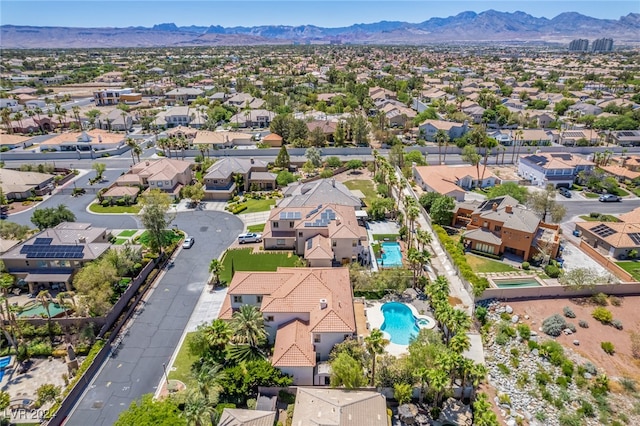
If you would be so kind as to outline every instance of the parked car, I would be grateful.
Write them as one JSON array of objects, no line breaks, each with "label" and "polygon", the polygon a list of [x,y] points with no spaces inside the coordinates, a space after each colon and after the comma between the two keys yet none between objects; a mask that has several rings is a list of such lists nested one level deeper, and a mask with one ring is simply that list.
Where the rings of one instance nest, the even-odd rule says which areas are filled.
[{"label": "parked car", "polygon": [[567,198],[571,198],[572,197],[572,193],[571,192],[568,188],[564,187],[562,187],[558,190],[561,195]]},{"label": "parked car", "polygon": [[613,194],[604,194],[599,197],[599,201],[602,202],[620,202],[622,198]]},{"label": "parked car", "polygon": [[262,240],[262,234],[256,233],[243,233],[238,236],[238,240],[239,244],[250,243],[261,242]]},{"label": "parked car", "polygon": [[183,248],[188,249],[192,247],[195,241],[194,237],[188,236],[187,236],[184,241],[182,245]]}]

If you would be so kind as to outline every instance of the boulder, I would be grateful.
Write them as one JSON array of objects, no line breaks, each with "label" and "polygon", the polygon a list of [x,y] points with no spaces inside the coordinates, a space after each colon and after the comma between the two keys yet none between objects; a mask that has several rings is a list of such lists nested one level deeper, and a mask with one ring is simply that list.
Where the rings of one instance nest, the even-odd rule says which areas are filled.
[{"label": "boulder", "polygon": [[412,404],[403,404],[398,407],[398,416],[400,421],[404,424],[409,425],[413,425],[417,424],[416,418],[418,414],[418,409],[416,405]]},{"label": "boulder", "polygon": [[506,305],[505,310],[506,313],[511,314],[513,313],[513,309],[510,305]]},{"label": "boulder", "polygon": [[511,319],[511,322],[514,324],[518,323],[519,319],[519,316],[517,315],[513,315]]},{"label": "boulder", "polygon": [[573,344],[576,346],[579,346],[580,344],[579,340],[573,340]]}]

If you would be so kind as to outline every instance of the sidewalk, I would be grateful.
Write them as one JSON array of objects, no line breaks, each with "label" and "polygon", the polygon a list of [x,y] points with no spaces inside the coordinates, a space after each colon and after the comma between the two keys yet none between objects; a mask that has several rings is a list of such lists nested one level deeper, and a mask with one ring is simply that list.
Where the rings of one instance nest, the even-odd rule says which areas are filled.
[{"label": "sidewalk", "polygon": [[[176,213],[181,212],[198,211],[196,210],[207,211],[225,211],[226,201],[202,201],[197,208],[187,208],[188,200],[182,200],[174,207],[172,207],[171,211]],[[247,225],[264,224],[268,219],[271,211],[266,211],[262,212],[240,214],[236,216],[243,221]]]}]

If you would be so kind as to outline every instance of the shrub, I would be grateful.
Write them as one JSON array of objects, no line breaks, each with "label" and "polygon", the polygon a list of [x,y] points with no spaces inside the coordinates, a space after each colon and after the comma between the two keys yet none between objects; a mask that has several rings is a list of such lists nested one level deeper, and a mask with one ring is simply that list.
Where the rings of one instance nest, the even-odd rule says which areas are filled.
[{"label": "shrub", "polygon": [[611,312],[607,309],[603,307],[596,307],[592,313],[592,317],[598,321],[604,324],[607,324],[611,322],[613,318]]},{"label": "shrub", "polygon": [[601,345],[601,347],[606,354],[612,355],[615,353],[615,349],[613,344],[610,342],[602,342]]},{"label": "shrub", "polygon": [[572,323],[567,322],[566,324],[566,328],[568,328],[571,332],[575,333],[577,331],[575,325]]},{"label": "shrub", "polygon": [[531,333],[529,326],[525,324],[520,324],[516,326],[518,333],[522,339],[527,340],[529,340]]},{"label": "shrub", "polygon": [[529,350],[531,351],[539,348],[539,346],[537,342],[532,340],[529,340],[527,343]]},{"label": "shrub", "polygon": [[589,328],[589,325],[587,321],[583,320],[579,320],[578,325],[582,328]]},{"label": "shrub", "polygon": [[596,212],[592,212],[588,215],[592,218],[596,218],[596,219],[600,217],[600,213]]},{"label": "shrub", "polygon": [[590,362],[586,362],[582,367],[583,367],[584,371],[594,376],[597,375],[598,372],[596,366]]},{"label": "shrub", "polygon": [[591,298],[592,303],[593,303],[600,306],[608,306],[608,298],[606,294],[602,293],[598,293],[594,295]]},{"label": "shrub", "polygon": [[535,374],[535,379],[538,385],[543,386],[551,382],[552,380],[551,376],[546,371],[540,370]]},{"label": "shrub", "polygon": [[615,296],[611,296],[609,299],[612,305],[618,307],[622,305],[622,299],[618,297]]},{"label": "shrub", "polygon": [[488,313],[488,309],[485,307],[481,306],[477,308],[476,307],[475,314],[476,317],[483,326],[486,322]]},{"label": "shrub", "polygon": [[576,318],[576,316],[575,314],[570,307],[566,306],[563,309],[563,313],[565,317],[570,318]]},{"label": "shrub", "polygon": [[510,321],[511,319],[511,315],[505,312],[503,312],[500,314],[500,318],[504,321]]},{"label": "shrub", "polygon": [[559,336],[566,327],[566,323],[563,317],[558,314],[554,314],[553,316],[549,317],[543,321],[542,326],[542,330],[545,334],[556,337]]},{"label": "shrub", "polygon": [[530,268],[530,263],[526,261],[524,262],[522,262],[521,266],[523,270],[529,270]]},{"label": "shrub", "polygon": [[498,370],[505,375],[509,375],[510,374],[510,370],[505,364],[501,363],[500,362],[497,366]]},{"label": "shrub", "polygon": [[554,265],[548,265],[544,268],[546,276],[547,275],[551,278],[557,278],[560,276],[561,272],[560,268]]},{"label": "shrub", "polygon": [[623,330],[623,325],[621,321],[616,319],[614,320],[612,320],[611,323],[612,326],[619,330]]}]

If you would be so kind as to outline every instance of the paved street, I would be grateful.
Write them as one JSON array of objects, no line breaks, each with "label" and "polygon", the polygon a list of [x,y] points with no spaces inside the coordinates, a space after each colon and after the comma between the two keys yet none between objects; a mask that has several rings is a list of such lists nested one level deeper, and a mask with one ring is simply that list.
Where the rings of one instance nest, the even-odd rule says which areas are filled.
[{"label": "paved street", "polygon": [[154,393],[163,375],[162,364],[168,364],[196,305],[208,278],[208,266],[210,259],[218,257],[243,229],[244,225],[238,218],[225,213],[211,211],[181,212],[173,222],[189,234],[195,236],[196,242],[191,249],[181,251],[176,258],[174,267],[166,271],[146,303],[143,310],[132,324],[121,344],[117,355],[107,361],[67,421],[66,426],[112,425],[122,411],[129,407],[131,402],[146,393]]}]

